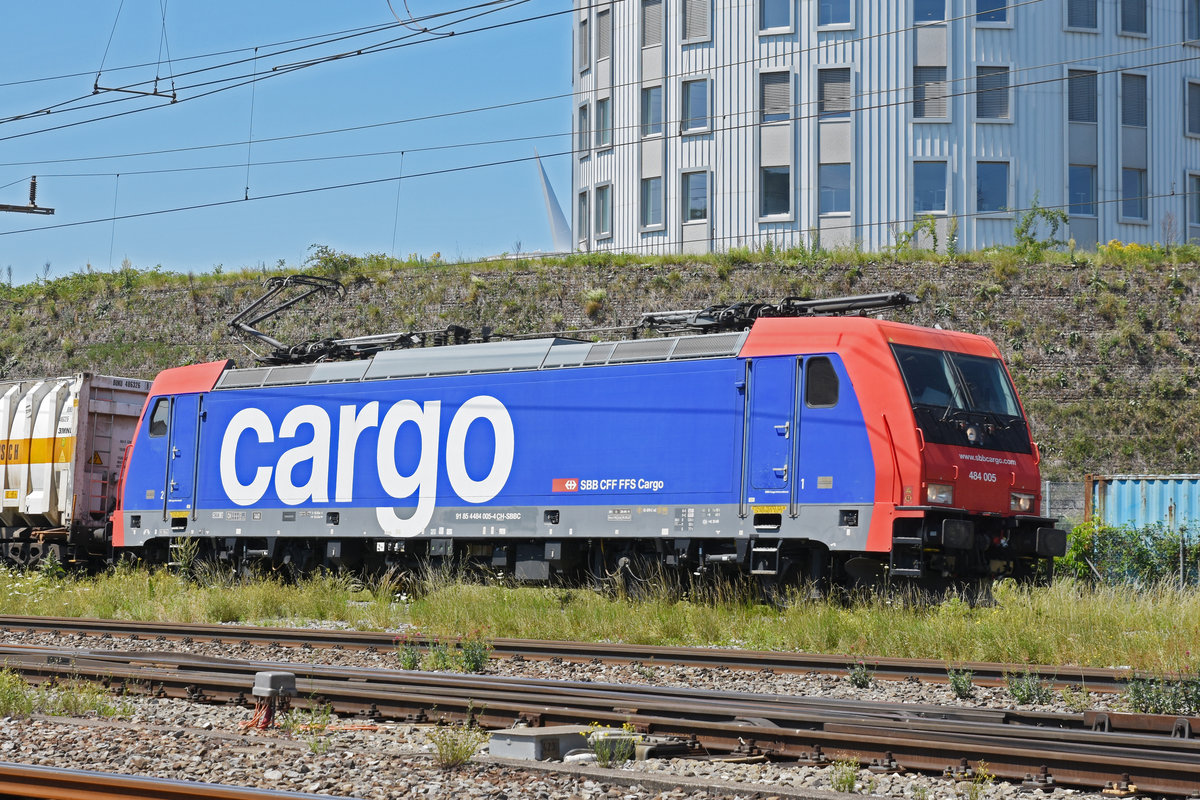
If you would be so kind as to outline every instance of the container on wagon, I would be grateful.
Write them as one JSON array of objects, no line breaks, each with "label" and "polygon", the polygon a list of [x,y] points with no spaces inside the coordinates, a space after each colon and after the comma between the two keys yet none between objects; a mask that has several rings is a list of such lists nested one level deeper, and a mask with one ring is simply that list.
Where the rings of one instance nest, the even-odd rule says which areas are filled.
[{"label": "container on wagon", "polygon": [[62,563],[86,560],[90,551],[103,552],[108,513],[113,505],[125,451],[130,442],[150,386],[149,380],[82,374],[70,376],[0,383],[0,554],[9,562],[24,566],[35,565],[50,553]]}]

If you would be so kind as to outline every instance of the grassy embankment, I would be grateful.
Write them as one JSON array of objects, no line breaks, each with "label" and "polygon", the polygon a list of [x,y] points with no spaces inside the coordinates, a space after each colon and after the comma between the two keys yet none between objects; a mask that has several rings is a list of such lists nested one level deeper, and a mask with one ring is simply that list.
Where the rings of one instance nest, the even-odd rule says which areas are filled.
[{"label": "grassy embankment", "polygon": [[490,636],[736,647],[842,653],[852,657],[921,657],[951,660],[1131,667],[1155,671],[1196,670],[1199,654],[1190,652],[1200,640],[1200,592],[1160,587],[1148,590],[1090,588],[1064,580],[1047,589],[998,588],[994,606],[973,608],[956,600],[930,607],[868,601],[847,606],[804,601],[782,611],[748,601],[734,592],[693,603],[665,597],[642,600],[615,599],[589,590],[487,586],[433,579],[414,600],[397,598],[396,585],[385,581],[364,587],[342,577],[318,577],[292,586],[269,580],[202,585],[171,573],[121,569],[92,579],[0,571],[0,595],[5,613],[194,622],[296,623],[315,619],[344,621],[356,627],[379,630],[411,625],[423,634],[451,637],[483,629]]}]

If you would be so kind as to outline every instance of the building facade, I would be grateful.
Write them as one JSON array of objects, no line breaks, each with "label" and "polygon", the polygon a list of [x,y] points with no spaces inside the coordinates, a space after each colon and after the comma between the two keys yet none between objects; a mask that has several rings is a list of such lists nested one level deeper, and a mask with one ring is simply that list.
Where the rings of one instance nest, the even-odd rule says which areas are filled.
[{"label": "building facade", "polygon": [[857,246],[876,251],[931,223],[943,245],[952,233],[963,250],[1010,242],[1021,211],[1036,204],[1069,211],[1069,235],[1083,249],[1113,239],[1145,243],[1200,238],[1200,0],[718,0],[574,0],[573,233],[578,249],[660,253],[721,251],[740,246]]}]

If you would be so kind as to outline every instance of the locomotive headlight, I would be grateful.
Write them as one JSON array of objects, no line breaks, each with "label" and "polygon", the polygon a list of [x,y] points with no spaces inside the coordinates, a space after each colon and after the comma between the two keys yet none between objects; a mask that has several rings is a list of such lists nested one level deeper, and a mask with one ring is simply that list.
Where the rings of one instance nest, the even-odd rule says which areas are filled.
[{"label": "locomotive headlight", "polygon": [[1018,512],[1030,512],[1033,510],[1034,498],[1034,494],[1013,492],[1010,495],[1010,510]]},{"label": "locomotive headlight", "polygon": [[978,427],[971,425],[966,428],[965,432],[969,443],[973,445],[979,444],[981,439],[981,433]]},{"label": "locomotive headlight", "polygon": [[930,503],[949,505],[953,504],[954,487],[950,484],[928,483],[926,493],[926,500]]}]

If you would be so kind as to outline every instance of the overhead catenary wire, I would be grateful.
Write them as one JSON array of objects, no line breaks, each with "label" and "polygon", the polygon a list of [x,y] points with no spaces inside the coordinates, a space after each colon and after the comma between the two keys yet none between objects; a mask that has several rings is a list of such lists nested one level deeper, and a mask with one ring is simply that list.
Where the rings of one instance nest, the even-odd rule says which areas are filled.
[{"label": "overhead catenary wire", "polygon": [[[265,194],[248,200],[267,200],[374,185],[397,180],[399,176],[392,176]],[[451,167],[410,174],[404,177],[408,179],[421,178],[534,161],[535,155],[493,161],[484,163]],[[129,219],[220,207],[248,201],[244,198],[202,203],[124,215],[117,219]],[[108,222],[110,218],[94,219],[0,232],[0,236]],[[824,227],[825,230],[869,228],[913,223],[920,218],[907,218]],[[910,104],[914,100],[899,100],[868,106],[862,106],[851,109],[850,113],[861,113],[867,111]],[[1070,80],[1066,75],[1009,85],[1011,89]],[[1138,65],[1142,70],[1194,59],[1192,56]],[[759,121],[726,126],[715,130],[733,130],[759,126]],[[794,121],[819,118],[825,115],[819,112],[789,117],[787,121]],[[969,218],[977,216],[995,216],[996,212],[955,214],[958,218]],[[582,150],[572,149],[549,154],[543,157],[574,155]],[[611,147],[641,146],[641,139],[635,139],[629,142],[615,143]],[[976,94],[981,90],[973,89],[944,95],[948,97]],[[1126,71],[1130,66],[1122,66],[1106,70],[1096,70],[1097,74]],[[1067,208],[1084,204],[1076,202],[1040,208]],[[1148,199],[1178,195],[1172,192],[1144,196]],[[1129,198],[1119,198],[1112,201],[1094,201],[1095,203],[1116,202]],[[728,237],[733,239],[750,237],[741,235]],[[646,247],[662,247],[651,242]]]},{"label": "overhead catenary wire", "polygon": [[[104,106],[128,102],[138,98],[126,95],[111,99],[99,100],[81,106],[68,108],[74,104],[94,98],[99,90],[98,83],[91,94],[79,96],[31,111],[0,119],[0,124],[10,123],[31,118],[39,118],[49,115],[76,112]],[[523,4],[531,0],[485,0],[484,2],[439,12],[425,16],[422,21],[436,19],[456,14],[484,9],[484,12],[464,18],[468,20],[514,6]],[[260,76],[243,74],[197,84],[180,86],[179,91],[221,83],[236,81],[244,81],[226,88],[232,89],[244,84],[245,78],[264,79],[280,74],[274,68]],[[355,33],[289,48],[269,54],[271,56],[278,56],[307,49],[333,44],[358,36],[369,35],[374,31]],[[170,75],[170,80],[214,71],[253,62],[253,57],[239,59]],[[135,91],[138,87],[147,85],[151,81],[145,80],[114,87],[108,90],[122,92]],[[132,112],[122,112],[83,121],[84,122],[102,121]],[[329,56],[304,65],[309,66],[324,62],[327,58],[338,58],[349,57],[344,54],[337,56]],[[400,42],[418,34],[409,34],[386,42]],[[457,24],[465,20],[451,20],[443,25]],[[396,27],[398,23],[392,23],[380,30]],[[46,128],[32,133],[54,130],[59,128]],[[363,49],[352,53],[364,54],[367,48]],[[136,111],[149,110],[152,106],[137,109]]]},{"label": "overhead catenary wire", "polygon": [[[378,127],[413,123],[447,116],[492,110],[508,106],[503,104],[422,116],[352,127],[232,142],[122,154],[2,163],[0,167],[27,166],[140,157],[262,144],[365,130]],[[557,132],[510,137],[361,153],[340,154],[251,162],[251,166],[267,166],[388,156],[403,152],[414,153],[508,144],[571,136],[573,131],[565,130]],[[1092,62],[1180,46],[1189,40],[1130,49],[1094,57],[1078,58],[1016,68],[1012,72],[1031,72],[1074,64],[1084,61]],[[140,170],[121,170],[126,175],[164,174],[227,169],[243,166],[238,164],[220,164]],[[853,100],[911,90],[914,86],[898,86],[848,94],[838,99]],[[114,172],[92,172],[88,173],[41,173],[46,177],[73,178],[112,176]],[[640,128],[642,123],[636,122],[608,128],[613,132]],[[819,105],[819,98],[791,104],[794,109]],[[977,80],[974,76],[945,80],[944,84],[965,83]],[[762,109],[752,108],[738,113],[742,115],[757,115]],[[1137,69],[1142,65],[1123,65],[1118,71]],[[663,125],[680,123],[682,119],[665,119]],[[955,95],[938,95],[944,98],[979,92],[973,90]],[[1026,84],[1017,83],[1006,88],[1018,88]],[[517,102],[537,102],[541,99]]]}]

